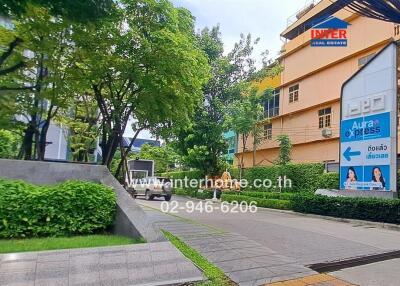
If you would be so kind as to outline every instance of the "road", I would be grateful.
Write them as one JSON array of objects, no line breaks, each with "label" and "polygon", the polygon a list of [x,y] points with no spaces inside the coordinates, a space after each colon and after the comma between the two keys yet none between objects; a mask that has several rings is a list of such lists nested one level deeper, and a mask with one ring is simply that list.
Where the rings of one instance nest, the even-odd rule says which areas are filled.
[{"label": "road", "polygon": [[[352,223],[347,223],[306,216],[297,214],[259,208],[256,213],[243,213],[221,212],[219,204],[213,204],[214,210],[210,213],[197,211],[189,212],[187,206],[189,199],[175,196],[168,206],[176,205],[176,215],[218,228],[227,231],[243,235],[283,255],[293,258],[299,263],[306,266],[321,263],[344,260],[357,257],[363,257],[400,249],[400,231],[391,230]],[[353,281],[360,285],[398,285],[400,278],[400,264],[391,260],[342,270],[334,273],[343,277],[347,277],[351,280],[358,278],[363,271],[371,274],[372,269],[386,269],[387,273],[395,273],[389,276],[383,273],[380,277],[370,274],[378,281],[373,284],[368,284],[364,281]],[[137,203],[154,208],[160,209],[164,199],[149,201],[138,199]],[[398,278],[394,284],[388,284],[388,276],[392,280],[394,275]],[[193,200],[196,205],[201,201]],[[387,264],[391,269],[384,268]],[[364,279],[371,279],[364,275]]]}]

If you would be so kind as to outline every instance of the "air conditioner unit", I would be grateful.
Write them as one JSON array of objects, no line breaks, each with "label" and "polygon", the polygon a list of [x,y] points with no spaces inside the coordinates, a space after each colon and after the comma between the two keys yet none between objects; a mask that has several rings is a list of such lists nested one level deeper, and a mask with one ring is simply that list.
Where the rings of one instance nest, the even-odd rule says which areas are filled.
[{"label": "air conditioner unit", "polygon": [[332,130],[330,129],[323,129],[322,131],[322,135],[324,138],[328,138],[332,137]]}]

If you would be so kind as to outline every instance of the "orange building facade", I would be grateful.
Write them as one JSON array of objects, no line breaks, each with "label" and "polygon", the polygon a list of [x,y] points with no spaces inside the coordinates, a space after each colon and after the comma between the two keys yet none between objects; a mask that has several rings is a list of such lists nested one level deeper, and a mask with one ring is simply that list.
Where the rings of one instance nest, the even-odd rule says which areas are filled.
[{"label": "orange building facade", "polygon": [[311,47],[311,30],[306,28],[308,23],[315,21],[320,14],[333,3],[329,0],[323,0],[315,6],[300,14],[301,16],[280,35],[286,39],[280,61],[284,70],[278,78],[265,80],[260,86],[264,88],[268,86],[276,88],[275,95],[271,102],[265,104],[265,116],[270,119],[270,123],[264,125],[264,137],[262,143],[258,145],[254,156],[252,137],[247,144],[249,149],[241,154],[242,147],[239,139],[237,159],[244,155],[244,167],[253,167],[253,155],[257,165],[269,165],[277,158],[279,151],[276,137],[281,134],[285,134],[289,136],[293,145],[292,158],[292,163],[329,162],[339,162],[340,97],[342,84],[349,78],[373,56],[390,42],[398,39],[399,27],[394,24],[359,16],[344,9],[332,15],[351,24],[347,29],[348,47]]}]

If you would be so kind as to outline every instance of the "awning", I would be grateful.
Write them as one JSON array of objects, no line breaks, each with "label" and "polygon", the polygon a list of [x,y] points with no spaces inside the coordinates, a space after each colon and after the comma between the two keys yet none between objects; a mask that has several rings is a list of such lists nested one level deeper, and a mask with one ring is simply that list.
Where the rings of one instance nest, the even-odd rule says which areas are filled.
[{"label": "awning", "polygon": [[347,6],[346,9],[349,9],[361,15],[372,18],[390,22],[400,23],[400,0],[338,0],[335,2],[341,5],[339,6]]}]

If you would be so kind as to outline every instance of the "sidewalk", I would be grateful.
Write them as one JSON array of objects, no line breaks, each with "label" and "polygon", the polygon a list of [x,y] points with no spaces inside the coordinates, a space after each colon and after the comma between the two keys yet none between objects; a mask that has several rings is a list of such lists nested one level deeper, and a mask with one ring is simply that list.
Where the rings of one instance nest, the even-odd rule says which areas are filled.
[{"label": "sidewalk", "polygon": [[288,280],[317,274],[317,272],[303,266],[295,260],[279,254],[264,246],[241,235],[222,231],[184,219],[161,213],[160,211],[141,205],[148,216],[158,228],[165,229],[181,239],[225,272],[228,277],[241,286],[245,286],[262,285],[279,281]]},{"label": "sidewalk", "polygon": [[5,286],[84,286],[111,285],[115,286],[136,285],[170,285],[203,280],[202,273],[169,242],[152,243],[120,246],[50,251],[6,254],[0,255],[0,285]]}]

